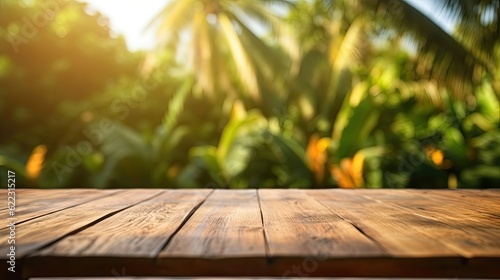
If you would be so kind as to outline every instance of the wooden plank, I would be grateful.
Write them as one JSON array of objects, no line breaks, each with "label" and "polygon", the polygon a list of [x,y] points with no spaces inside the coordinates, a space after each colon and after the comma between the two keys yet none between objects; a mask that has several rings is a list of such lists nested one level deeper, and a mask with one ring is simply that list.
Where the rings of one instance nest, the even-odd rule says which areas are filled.
[{"label": "wooden plank", "polygon": [[[15,189],[16,195],[33,196],[40,196],[47,195],[52,193],[61,191],[61,189],[43,189],[23,188],[17,188]],[[7,195],[7,190],[9,189],[2,189],[1,193],[0,191],[0,196],[2,197],[6,197]],[[79,190],[77,189],[72,189],[73,190]],[[66,190],[70,190],[70,189],[66,189]]]},{"label": "wooden plank", "polygon": [[321,256],[323,258],[329,258],[363,256],[382,256],[386,255],[376,244],[352,225],[341,218],[334,212],[319,203],[301,190],[280,190],[260,189],[259,194],[265,231],[269,249],[268,256],[273,257]]},{"label": "wooden plank", "polygon": [[188,257],[193,258],[220,258],[265,256],[265,243],[258,199],[256,190],[216,190],[180,230],[166,247],[159,255],[160,262],[170,258]]},{"label": "wooden plank", "polygon": [[[466,204],[463,204],[458,201],[449,199],[444,195],[435,201],[431,200],[426,201],[418,199],[401,202],[384,200],[382,203],[393,208],[402,215],[417,215],[427,220],[424,227],[419,230],[438,240],[449,248],[451,248],[465,258],[480,257],[500,257],[500,231],[498,219],[488,216],[476,211],[471,207],[467,208]],[[376,192],[369,195],[375,201],[381,202]]]},{"label": "wooden plank", "polygon": [[[265,244],[262,225],[256,191],[252,190],[235,191],[231,190],[216,190],[190,217],[175,234],[173,238],[169,239],[167,233],[153,234],[155,238],[160,236],[164,242],[168,239],[166,246],[153,262],[149,253],[146,258],[135,255],[121,255],[109,248],[112,253],[95,256],[86,255],[87,251],[82,251],[82,257],[77,251],[72,255],[68,256],[66,252],[71,249],[68,242],[64,247],[64,254],[58,254],[50,248],[58,248],[59,242],[51,246],[40,254],[34,255],[27,259],[23,273],[24,277],[47,276],[98,276],[109,275],[113,268],[119,271],[123,268],[131,275],[153,276],[158,275],[186,276],[255,275],[266,271],[266,261]],[[95,228],[96,235],[100,231],[108,231],[109,225],[99,223],[88,229]],[[84,241],[88,245],[92,247],[92,251],[102,253],[97,247]],[[65,269],[53,269],[54,266],[61,266]],[[121,237],[129,237],[125,242],[130,241],[130,234]],[[197,190],[185,190],[189,194]],[[114,231],[113,227],[119,227],[115,223],[110,230]],[[59,241],[64,242],[71,236]],[[148,252],[148,248],[144,248],[144,253]],[[92,270],[81,268],[92,267]],[[86,232],[85,230],[75,235]]]},{"label": "wooden plank", "polygon": [[[485,219],[484,215],[471,209],[464,208],[464,205],[452,205],[449,203],[458,203],[459,199],[451,200],[446,196],[455,192],[456,191],[444,190],[437,191],[448,195],[442,197],[436,195],[436,191],[404,190],[411,199],[407,199],[403,201],[398,197],[394,199],[389,198],[394,192],[386,190],[373,191],[371,190],[365,190],[364,198],[370,198],[375,202],[379,202],[410,214],[416,215],[432,221],[424,229],[428,231],[428,235],[434,237],[444,243],[450,248],[460,253],[464,257],[496,255],[498,252],[498,242],[493,239],[497,234],[497,227],[492,224],[492,219]],[[485,232],[476,232],[484,227],[490,233],[485,235]],[[481,223],[474,223],[481,215],[483,218]],[[448,211],[453,208],[453,212]]]},{"label": "wooden plank", "polygon": [[16,196],[17,202],[19,206],[24,206],[33,204],[42,203],[45,201],[57,198],[59,198],[71,195],[71,196],[84,195],[91,193],[99,193],[114,192],[117,190],[109,190],[87,189],[28,189],[21,193],[16,192]]},{"label": "wooden plank", "polygon": [[[408,190],[407,192],[412,193],[417,199],[406,205],[398,205],[414,209],[419,215],[423,215],[427,217],[434,217],[435,219],[452,220],[455,226],[461,224],[466,227],[484,231],[498,233],[500,230],[500,197],[485,195],[481,191],[473,190],[430,190],[422,191]],[[433,201],[428,208],[428,204],[422,205],[422,200],[418,197],[425,197]]]},{"label": "wooden plank", "polygon": [[479,211],[490,213],[493,211],[496,212],[500,212],[500,197],[489,195],[487,193],[475,190],[425,190],[421,191],[415,190],[404,190],[404,191],[413,195],[417,198],[425,197],[432,200],[442,204],[444,202],[448,203],[449,202],[457,203],[470,206]]},{"label": "wooden plank", "polygon": [[481,191],[487,192],[493,195],[500,195],[500,188],[497,188],[493,189],[485,189]]},{"label": "wooden plank", "polygon": [[[432,190],[422,192],[408,191],[418,197],[424,196],[432,200],[432,203],[426,201],[425,205],[418,205],[424,202],[420,199],[415,199],[410,203],[405,205],[401,203],[396,204],[403,206],[410,207],[417,210],[419,214],[435,217],[437,219],[441,218],[447,220],[454,220],[454,223],[462,223],[465,225],[475,225],[479,228],[486,226],[485,230],[500,230],[500,198],[491,197],[487,195],[483,196],[479,191],[436,191]],[[429,204],[431,208],[427,207]]]},{"label": "wooden plank", "polygon": [[[162,190],[130,190],[114,196],[101,198],[72,208],[35,219],[16,226],[16,238],[19,242],[16,245],[16,258],[19,259],[31,253],[40,248],[58,240],[65,236],[81,230],[87,226],[119,211],[160,194]],[[7,239],[10,229],[0,229],[0,251],[7,251],[8,246]],[[0,259],[5,260],[6,256],[2,255]]]},{"label": "wooden plank", "polygon": [[[40,189],[15,189],[14,191],[15,193],[16,201],[19,205],[19,199],[22,198],[26,199],[26,197],[30,197],[34,198],[38,196],[43,196],[54,192],[54,190]],[[7,199],[8,189],[2,189],[0,192],[0,201],[4,201],[5,202],[1,204],[0,210],[4,210],[7,209]],[[7,212],[2,212],[0,215],[3,215]]]},{"label": "wooden plank", "polygon": [[[445,245],[431,235],[425,233],[426,227],[433,223],[433,220],[423,218],[377,202],[369,199],[365,195],[368,191],[357,191],[354,193],[339,192],[335,190],[321,191],[317,192],[313,190],[307,192],[310,196],[314,197],[323,204],[327,206],[345,220],[352,224],[378,243],[382,247],[392,256],[397,257],[413,257],[452,256],[459,257],[458,253]],[[396,193],[397,199],[407,200],[401,196],[409,195],[403,193]],[[353,198],[359,200],[361,196],[365,201],[361,203],[352,203]],[[386,195],[384,199],[389,199]],[[341,196],[345,197],[343,200]]]},{"label": "wooden plank", "polygon": [[[15,216],[16,220],[16,224],[19,224],[29,220],[62,210],[67,208],[76,206],[89,201],[115,194],[119,191],[115,190],[106,190],[84,189],[75,189],[71,190],[53,190],[46,192],[39,193],[37,192],[18,195],[16,201],[16,212]],[[0,215],[7,215],[7,211],[0,211]],[[7,226],[1,228],[7,228]]]},{"label": "wooden plank", "polygon": [[364,197],[365,192],[361,189],[333,189],[335,190],[329,189],[317,189],[313,190],[309,190],[306,192],[308,196],[315,197],[320,197],[323,195],[327,195],[329,200],[334,201],[343,202],[358,203],[371,202],[371,199]]},{"label": "wooden plank", "polygon": [[494,198],[499,198],[500,196],[500,189],[482,189],[478,190],[474,190],[473,193],[476,195],[487,198],[489,197]]},{"label": "wooden plank", "polygon": [[[58,191],[47,189],[15,189],[14,191],[15,193],[16,201],[19,205],[19,201],[21,198],[25,201],[30,202],[38,197],[40,197],[57,192]],[[1,201],[5,201],[5,206],[7,205],[7,201],[6,203],[8,191],[7,189],[2,189],[0,192],[0,199]],[[3,207],[4,206],[3,204],[1,209],[1,210],[5,209],[8,207]]]},{"label": "wooden plank", "polygon": [[[386,229],[382,223],[379,229],[380,236],[378,240],[374,238],[373,230],[369,232],[350,221],[346,221],[384,249],[389,250],[390,246],[381,242],[385,241],[392,242],[392,245],[405,255],[401,257],[387,256],[381,253],[366,257],[353,254],[341,255],[328,258],[320,254],[316,255],[310,252],[301,258],[287,257],[273,257],[271,275],[280,275],[288,277],[316,277],[335,276],[358,277],[399,277],[403,276],[410,277],[493,277],[499,274],[496,269],[498,260],[489,258],[470,261],[465,265],[459,254],[426,235],[422,236],[421,243],[434,244],[440,248],[431,252],[435,255],[429,255],[422,253],[420,248],[416,245],[412,245],[417,251],[416,253],[399,247],[404,244],[413,244],[414,231],[406,231],[406,235],[401,233],[404,227],[400,227],[400,233],[393,233],[390,227]],[[340,209],[345,211],[359,205],[351,202],[343,202],[349,200],[358,201],[360,208],[366,210],[365,205],[377,203],[365,197],[359,192],[330,191],[311,190],[301,191],[310,194],[317,192],[318,199],[324,199],[326,193],[331,192],[335,205],[329,210],[336,213]],[[283,243],[286,251],[286,246],[293,247],[302,247],[301,251],[308,250],[301,244],[305,243],[285,234]],[[279,204],[285,201],[302,199],[298,197],[293,197],[293,190],[286,190],[287,193],[276,193],[274,198]],[[313,226],[306,220],[300,230],[291,230],[297,235],[303,236],[315,231]],[[279,208],[285,208],[283,212],[297,211],[301,213],[309,213],[302,207],[298,201]],[[280,223],[292,219],[295,225],[300,220],[289,216],[283,216]],[[282,231],[288,226],[278,226],[276,234],[279,238]],[[267,211],[264,208],[265,201],[261,195],[261,202],[264,218]],[[401,218],[404,222],[405,217],[396,217],[393,222],[397,223]],[[353,217],[359,218],[364,213],[353,213]],[[373,221],[366,219],[366,224],[370,225]],[[269,227],[264,223],[267,235]],[[310,215],[322,213],[313,211]],[[401,192],[397,196],[405,196]],[[331,220],[327,218],[324,224]],[[301,200],[310,200],[305,197]],[[391,241],[393,237],[397,241]],[[416,235],[423,235],[417,232]]]},{"label": "wooden plank", "polygon": [[[168,191],[151,199],[144,201],[102,221],[98,225],[90,227],[63,239],[57,243],[32,255],[32,257],[52,256],[75,257],[98,257],[103,256],[110,257],[115,256],[153,258],[158,254],[168,240],[180,226],[184,220],[207,196],[212,191],[206,190],[184,190]],[[58,264],[53,269],[65,269]]]},{"label": "wooden plank", "polygon": [[[95,220],[83,215],[87,222],[66,234],[61,228],[79,222],[81,214],[100,208],[100,202],[83,210],[80,206],[54,213],[19,225],[18,233],[27,230],[32,232],[18,240],[37,241],[40,236],[61,236],[18,261],[24,278],[41,276],[112,277],[126,269],[126,275],[149,276],[234,276],[321,277],[329,276],[348,277],[482,277],[489,278],[500,277],[498,268],[499,255],[476,255],[466,259],[469,248],[457,246],[462,242],[476,243],[476,235],[455,227],[472,225],[475,231],[481,221],[486,222],[487,214],[495,213],[485,207],[497,196],[472,192],[465,198],[458,196],[440,200],[438,193],[429,195],[422,191],[390,190],[258,190],[233,191],[219,189],[192,214],[182,218],[168,211],[170,203],[164,199],[179,190],[170,190],[164,195],[147,200],[123,210],[99,209]],[[391,250],[410,244],[416,250],[429,250],[429,242],[436,242],[436,252],[393,255]],[[468,199],[485,201],[474,214],[466,215],[471,209]],[[447,207],[449,201],[453,208],[463,206],[456,218]],[[184,190],[188,202],[198,190]],[[154,251],[166,244],[156,260]],[[496,225],[489,224],[484,233],[496,229]],[[419,248],[414,239],[427,241]],[[42,231],[35,230],[35,222],[39,220]],[[490,245],[481,243],[467,246],[477,247]],[[359,245],[367,240],[368,250]],[[60,217],[65,213],[67,218],[63,224]],[[257,250],[249,244],[262,244]],[[435,210],[419,209],[423,205]],[[382,230],[385,221],[391,225]],[[56,218],[56,226],[48,217]],[[341,213],[350,213],[349,218],[344,217]],[[178,229],[170,234],[176,223]],[[185,220],[179,229],[179,220]],[[0,231],[0,238],[7,235]],[[186,202],[178,202],[180,208]],[[77,207],[80,211],[70,212]],[[438,216],[430,216],[437,211]],[[262,206],[260,210],[258,195]],[[136,250],[139,254],[129,253]],[[170,225],[170,219],[176,220]],[[448,220],[456,224],[450,225]]]}]

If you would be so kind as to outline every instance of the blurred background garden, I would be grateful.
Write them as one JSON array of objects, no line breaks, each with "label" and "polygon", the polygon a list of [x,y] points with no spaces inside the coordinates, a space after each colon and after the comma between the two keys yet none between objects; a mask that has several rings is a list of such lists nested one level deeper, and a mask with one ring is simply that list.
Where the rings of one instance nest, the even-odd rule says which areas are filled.
[{"label": "blurred background garden", "polygon": [[[435,0],[431,1],[365,0],[182,0],[154,1],[158,7],[144,32],[154,34],[154,48],[131,48],[124,35],[112,28],[113,20],[93,6],[82,1],[2,0],[0,5],[0,162],[2,185],[7,182],[6,170],[16,171],[17,187],[52,188],[310,188],[490,188],[500,186],[500,25],[500,0]],[[131,26],[142,16],[138,9],[126,15]]]}]

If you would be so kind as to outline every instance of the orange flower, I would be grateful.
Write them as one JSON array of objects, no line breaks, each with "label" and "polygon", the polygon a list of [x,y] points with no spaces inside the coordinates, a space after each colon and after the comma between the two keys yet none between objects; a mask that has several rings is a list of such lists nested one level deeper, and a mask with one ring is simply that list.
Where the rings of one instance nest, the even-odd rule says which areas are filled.
[{"label": "orange flower", "polygon": [[332,165],[332,166],[330,170],[332,175],[338,183],[340,188],[355,188],[355,185],[353,180],[348,171],[347,173],[345,169],[349,169],[351,165],[351,160],[347,158],[341,160],[340,166],[336,165]]},{"label": "orange flower", "polygon": [[307,148],[307,156],[309,160],[310,169],[314,173],[315,177],[317,183],[321,183],[324,178],[325,169],[325,165],[327,161],[328,154],[327,149],[330,143],[330,139],[325,137],[326,138],[319,138],[318,134],[313,134],[310,139]]},{"label": "orange flower", "polygon": [[37,179],[39,176],[45,159],[45,155],[47,151],[47,147],[44,145],[37,145],[33,150],[26,164],[25,169],[27,177],[31,179]]},{"label": "orange flower", "polygon": [[425,151],[427,155],[435,165],[439,167],[443,167],[444,163],[444,154],[442,150],[436,149],[436,147],[432,145],[428,145],[425,147]]},{"label": "orange flower", "polygon": [[363,170],[364,154],[357,152],[353,159],[349,158],[345,158],[340,161],[340,166],[336,165],[332,165],[330,171],[332,175],[338,183],[340,188],[358,188],[364,186],[363,174]]}]

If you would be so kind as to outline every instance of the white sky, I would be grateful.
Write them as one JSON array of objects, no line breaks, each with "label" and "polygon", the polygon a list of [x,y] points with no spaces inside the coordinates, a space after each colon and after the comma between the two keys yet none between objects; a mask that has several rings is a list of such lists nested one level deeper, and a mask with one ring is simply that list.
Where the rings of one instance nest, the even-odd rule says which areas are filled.
[{"label": "white sky", "polygon": [[[113,31],[124,35],[130,50],[146,49],[150,49],[154,47],[155,41],[153,30],[145,30],[148,24],[168,2],[168,0],[84,0],[101,13],[109,18],[111,27]],[[433,14],[432,9],[426,4],[429,0],[405,0],[422,11],[422,12],[441,25],[446,31],[451,32],[453,29],[453,24],[448,21],[441,20],[439,15]]]},{"label": "white sky", "polygon": [[452,21],[449,19],[445,19],[442,15],[436,14],[428,4],[428,3],[434,1],[432,0],[406,0],[404,1],[409,3],[413,6],[418,9],[424,14],[440,25],[442,29],[449,33],[452,33],[454,29],[454,25]]},{"label": "white sky", "polygon": [[146,49],[150,49],[154,47],[155,41],[154,30],[145,30],[150,21],[166,6],[167,1],[163,0],[83,0],[101,13],[109,18],[111,27],[113,31],[124,35],[130,50]]}]

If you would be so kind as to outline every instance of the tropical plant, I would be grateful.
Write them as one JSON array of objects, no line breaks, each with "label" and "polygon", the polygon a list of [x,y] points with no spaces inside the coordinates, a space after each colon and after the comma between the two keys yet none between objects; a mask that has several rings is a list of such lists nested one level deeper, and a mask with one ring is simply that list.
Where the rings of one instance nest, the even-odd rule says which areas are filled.
[{"label": "tropical plant", "polygon": [[389,62],[394,54],[378,53],[370,72],[363,70],[357,74],[364,80],[356,85],[345,101],[336,120],[330,149],[333,175],[342,187],[379,187],[383,186],[398,187],[479,187],[483,185],[497,184],[500,177],[498,173],[498,152],[494,145],[493,137],[499,133],[499,105],[489,80],[485,79],[475,94],[477,102],[474,107],[451,98],[433,82],[416,82],[405,81],[400,68],[406,66],[407,56],[400,54],[400,59]]},{"label": "tropical plant", "polygon": [[291,128],[282,127],[276,118],[267,119],[256,109],[247,112],[241,102],[235,102],[229,122],[225,127],[217,146],[202,146],[191,148],[191,157],[201,159],[202,168],[208,171],[211,181],[210,187],[227,188],[254,188],[277,187],[298,187],[307,188],[312,182],[312,173],[309,167],[304,147],[289,133]]},{"label": "tropical plant", "polygon": [[439,25],[427,16],[405,1],[383,0],[361,1],[377,12],[374,16],[383,22],[381,26],[385,29],[395,30],[400,37],[409,35],[411,43],[418,53],[415,67],[419,76],[435,79],[441,85],[446,85],[455,96],[462,97],[474,95],[474,87],[480,83],[481,75],[477,73],[483,72],[490,76],[494,76],[498,70],[500,58],[494,50],[500,44],[500,0],[482,0],[478,1],[458,0],[443,0],[431,1],[427,3],[434,12],[442,18],[455,25],[455,29],[447,32]]},{"label": "tropical plant", "polygon": [[[222,92],[229,96],[241,98],[249,97],[258,104],[261,99],[264,85],[272,85],[274,80],[280,74],[286,73],[291,66],[284,55],[270,44],[278,44],[295,60],[299,54],[289,28],[278,15],[277,10],[293,5],[291,1],[279,0],[236,1],[232,0],[172,0],[163,10],[151,24],[156,25],[159,42],[174,47],[191,61],[191,68],[195,74],[197,84],[209,95]],[[266,40],[262,38],[260,28],[271,32],[273,40]]]},{"label": "tropical plant", "polygon": [[[330,187],[357,188],[361,187],[474,188],[498,186],[500,161],[499,138],[500,49],[498,27],[499,0],[437,0],[426,5],[447,16],[454,29],[447,29],[416,9],[411,1],[385,0],[296,0],[171,0],[151,24],[157,28],[160,48],[151,54],[127,51],[122,37],[114,38],[106,25],[99,27],[96,21],[102,22],[102,15],[90,12],[81,2],[71,3],[58,11],[54,21],[27,44],[22,44],[23,55],[14,55],[10,40],[23,33],[18,18],[42,9],[42,1],[7,1],[0,12],[0,110],[7,121],[2,124],[2,131],[11,131],[0,139],[0,166],[17,171],[19,186],[40,187],[100,187],[256,188],[279,187],[316,188]],[[41,56],[36,53],[49,47],[53,50]],[[138,72],[141,59],[146,71]],[[27,53],[36,61],[25,60]],[[104,120],[106,131],[100,131]]]}]

